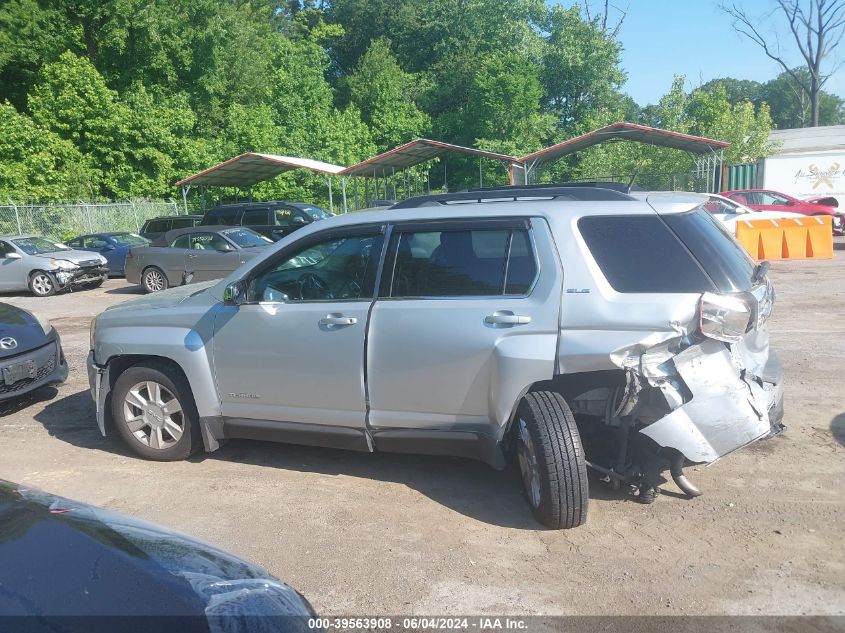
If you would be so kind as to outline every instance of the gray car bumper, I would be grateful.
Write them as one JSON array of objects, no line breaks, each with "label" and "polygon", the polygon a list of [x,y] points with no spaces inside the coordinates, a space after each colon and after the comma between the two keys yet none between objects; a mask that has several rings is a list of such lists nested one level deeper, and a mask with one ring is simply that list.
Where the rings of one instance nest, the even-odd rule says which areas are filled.
[{"label": "gray car bumper", "polygon": [[64,383],[68,376],[68,367],[64,358],[59,337],[56,335],[55,339],[41,347],[11,358],[4,359],[0,365],[5,366],[22,363],[31,363],[34,376],[26,377],[11,384],[6,384],[5,379],[0,375],[0,402],[16,398],[45,386]]}]

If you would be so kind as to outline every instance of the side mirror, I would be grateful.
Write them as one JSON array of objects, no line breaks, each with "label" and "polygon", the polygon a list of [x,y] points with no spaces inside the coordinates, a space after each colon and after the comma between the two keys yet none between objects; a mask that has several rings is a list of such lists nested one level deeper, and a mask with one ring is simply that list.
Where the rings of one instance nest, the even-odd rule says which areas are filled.
[{"label": "side mirror", "polygon": [[239,305],[245,301],[245,290],[243,282],[237,281],[229,284],[224,288],[223,299],[224,304],[229,305]]},{"label": "side mirror", "polygon": [[103,252],[105,252],[114,251],[116,247],[110,244],[106,244],[101,250]]},{"label": "side mirror", "polygon": [[235,250],[233,246],[227,243],[221,245],[216,249],[218,252],[225,253],[233,252]]},{"label": "side mirror", "polygon": [[6,259],[14,260],[18,260],[22,259],[22,256],[18,253],[13,251],[8,253],[5,256]]},{"label": "side mirror", "polygon": [[291,223],[297,225],[304,225],[308,223],[305,218],[304,218],[300,216],[296,215],[292,217]]}]

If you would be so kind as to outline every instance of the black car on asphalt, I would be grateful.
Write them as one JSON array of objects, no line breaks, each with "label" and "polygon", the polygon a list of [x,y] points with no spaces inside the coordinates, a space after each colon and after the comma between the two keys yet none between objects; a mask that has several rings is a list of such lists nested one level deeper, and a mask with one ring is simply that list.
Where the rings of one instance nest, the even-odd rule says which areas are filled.
[{"label": "black car on asphalt", "polygon": [[310,223],[331,217],[333,215],[318,206],[302,202],[268,201],[220,205],[207,211],[200,224],[207,225],[245,226],[275,241]]},{"label": "black car on asphalt", "polygon": [[307,631],[315,613],[305,597],[261,568],[234,555],[181,534],[113,512],[0,480],[0,630],[57,632],[142,631],[214,632],[245,631]]},{"label": "black car on asphalt", "polygon": [[0,303],[0,401],[8,400],[35,390],[43,386],[59,384],[65,381],[68,375],[68,367],[63,354],[60,338],[57,332],[47,320],[32,313],[7,303]]},{"label": "black car on asphalt", "polygon": [[163,234],[171,230],[196,226],[202,219],[202,215],[175,215],[173,216],[162,216],[146,220],[138,234],[148,240],[153,240]]}]

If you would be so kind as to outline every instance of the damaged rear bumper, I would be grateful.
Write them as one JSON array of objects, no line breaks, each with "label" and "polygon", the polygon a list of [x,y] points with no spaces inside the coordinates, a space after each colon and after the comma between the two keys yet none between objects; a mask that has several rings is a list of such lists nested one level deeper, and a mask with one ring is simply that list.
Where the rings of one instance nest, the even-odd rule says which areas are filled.
[{"label": "damaged rear bumper", "polygon": [[[753,332],[745,341],[731,346],[708,338],[672,354],[667,347],[649,351],[639,357],[635,367],[628,364],[627,371],[635,373],[641,391],[650,388],[661,392],[671,411],[640,428],[640,432],[660,446],[677,450],[691,463],[711,463],[723,456],[748,444],[777,432],[782,428],[783,406],[782,370],[776,356],[769,351],[767,332]],[[625,394],[636,401],[638,394]]]}]

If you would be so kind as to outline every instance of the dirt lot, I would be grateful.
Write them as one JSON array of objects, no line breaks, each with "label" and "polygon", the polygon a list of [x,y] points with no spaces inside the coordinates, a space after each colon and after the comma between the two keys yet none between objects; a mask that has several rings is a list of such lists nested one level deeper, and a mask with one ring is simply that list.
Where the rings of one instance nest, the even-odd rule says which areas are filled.
[{"label": "dirt lot", "polygon": [[17,295],[2,299],[48,315],[62,335],[71,370],[69,381],[58,389],[44,389],[27,402],[3,406],[0,419],[0,477],[150,520],[197,536],[260,563],[302,591],[322,614],[803,614],[845,614],[845,240],[838,239],[836,260],[774,263],[772,275],[779,297],[770,329],[786,369],[787,432],[735,454],[709,468],[690,469],[690,479],[706,492],[696,500],[679,499],[672,483],[654,505],[645,507],[593,480],[588,525],[571,531],[540,530],[522,499],[516,471],[495,472],[483,464],[454,459],[354,453],[239,440],[188,462],[165,464],[145,462],[130,456],[116,439],[102,439],[97,430],[85,372],[89,320],[97,311],[137,294],[121,280],[112,280],[99,290],[41,299]]}]

